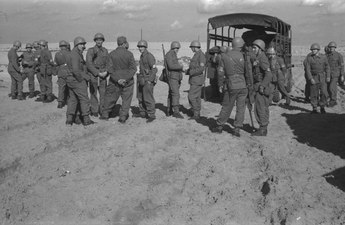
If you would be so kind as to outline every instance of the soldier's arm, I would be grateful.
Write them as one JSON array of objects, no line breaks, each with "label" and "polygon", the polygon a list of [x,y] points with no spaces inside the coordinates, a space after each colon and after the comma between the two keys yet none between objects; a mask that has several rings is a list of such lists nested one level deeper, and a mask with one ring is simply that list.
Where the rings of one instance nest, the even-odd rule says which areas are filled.
[{"label": "soldier's arm", "polygon": [[86,64],[88,71],[90,71],[91,72],[93,76],[97,77],[98,76],[100,71],[94,66],[93,59],[93,49],[91,48],[89,48],[86,55]]},{"label": "soldier's arm", "polygon": [[244,66],[245,64],[245,72],[244,76],[245,74],[246,85],[249,87],[253,86],[254,81],[253,80],[252,64],[251,63],[249,57],[246,57],[246,60]]},{"label": "soldier's arm", "polygon": [[271,70],[270,69],[270,65],[268,60],[267,59],[267,58],[262,59],[264,60],[260,60],[260,66],[263,71],[264,71],[264,75],[263,79],[261,83],[261,86],[265,87],[266,88],[267,88],[269,84],[272,80],[273,75],[272,74]]},{"label": "soldier's arm", "polygon": [[71,56],[72,72],[77,80],[80,82],[83,80],[83,71],[80,70],[79,65],[80,61],[79,63],[79,56],[78,56],[74,54],[72,55]]},{"label": "soldier's arm", "polygon": [[152,81],[156,79],[157,69],[155,63],[156,65],[156,62],[155,57],[151,54],[149,54],[148,57],[148,62],[150,70],[149,75],[150,75],[149,80]]},{"label": "soldier's arm", "polygon": [[345,76],[344,71],[344,63],[343,56],[339,53],[338,52],[339,56],[339,60],[340,66],[339,64],[340,68],[340,77],[341,75],[344,79],[344,74]]},{"label": "soldier's arm", "polygon": [[311,69],[310,64],[308,59],[306,58],[304,62],[306,63],[304,63],[305,65],[305,70],[307,78],[307,79],[311,81],[313,78],[311,73]]},{"label": "soldier's arm", "polygon": [[18,58],[14,51],[11,51],[9,55],[8,54],[9,61],[13,66],[14,69],[18,72],[20,72],[20,68],[18,64]]},{"label": "soldier's arm", "polygon": [[220,88],[223,87],[224,81],[225,72],[224,69],[224,63],[222,59],[221,61],[220,59],[219,64],[217,67],[218,84],[219,89]]}]

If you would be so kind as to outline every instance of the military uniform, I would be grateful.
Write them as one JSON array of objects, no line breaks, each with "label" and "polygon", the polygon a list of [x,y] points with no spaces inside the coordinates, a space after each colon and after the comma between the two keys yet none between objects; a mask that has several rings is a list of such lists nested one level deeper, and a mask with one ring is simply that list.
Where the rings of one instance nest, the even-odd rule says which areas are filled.
[{"label": "military uniform", "polygon": [[187,71],[186,75],[189,75],[189,79],[190,89],[188,93],[188,99],[193,111],[193,117],[197,118],[200,117],[201,103],[201,95],[202,87],[204,83],[205,79],[204,71],[206,62],[206,59],[204,54],[199,48],[199,50],[195,52],[190,62],[189,68]]},{"label": "military uniform", "polygon": [[[89,89],[90,93],[91,111],[92,115],[97,115],[103,107],[104,101],[105,92],[107,84],[107,77],[99,77],[99,73],[107,71],[107,64],[109,55],[107,49],[103,47],[98,47],[97,45],[88,49],[86,56],[86,64],[88,71],[90,75],[90,80]],[[99,92],[99,100],[98,102],[97,92]]]},{"label": "military uniform", "polygon": [[267,127],[269,123],[269,97],[271,93],[271,89],[270,85],[272,80],[272,74],[270,70],[270,64],[264,52],[261,52],[257,55],[252,54],[251,62],[252,64],[255,95],[255,100],[254,111],[256,119],[259,124],[262,131],[267,132]]},{"label": "military uniform", "polygon": [[323,111],[327,101],[327,89],[326,84],[327,86],[326,80],[331,78],[330,77],[330,69],[328,61],[326,56],[319,53],[314,55],[310,54],[307,56],[306,61],[306,69],[305,67],[307,77],[309,81],[314,80],[316,84],[311,84],[310,91],[311,89],[310,98],[311,104],[313,108],[314,112],[318,106],[320,106]]},{"label": "military uniform", "polygon": [[66,113],[68,118],[71,117],[75,117],[78,107],[79,107],[82,116],[84,117],[89,115],[90,109],[90,101],[88,95],[87,86],[87,82],[88,76],[85,70],[85,62],[81,51],[76,46],[70,53],[70,59],[67,63],[70,72],[66,79],[67,86],[69,90],[69,96],[67,104],[67,111]]},{"label": "military uniform", "polygon": [[[304,96],[305,94],[305,102],[310,102],[310,81],[307,76],[306,67],[306,62],[307,64],[306,58],[303,62],[304,69],[305,83]],[[311,53],[307,54],[310,55],[310,54]]]},{"label": "military uniform", "polygon": [[326,55],[329,63],[330,69],[330,77],[331,79],[329,84],[328,85],[328,93],[330,97],[330,105],[335,105],[337,101],[337,83],[339,79],[339,77],[344,76],[344,65],[343,56],[339,53],[335,51],[334,51],[327,54]]},{"label": "military uniform", "polygon": [[207,78],[209,78],[209,80],[211,88],[211,98],[220,98],[221,94],[219,91],[218,82],[217,65],[216,58],[216,54],[218,54],[220,50],[219,51],[219,47],[215,46],[216,47],[211,48],[207,54],[206,52],[206,59],[207,65],[206,63],[207,71]]},{"label": "military uniform", "polygon": [[166,53],[165,58],[167,66],[168,73],[169,75],[168,79],[169,89],[168,97],[170,104],[168,107],[170,110],[172,107],[172,111],[175,113],[179,113],[179,109],[180,105],[179,103],[180,95],[180,87],[183,75],[182,76],[183,66],[179,64],[176,52],[172,49]]},{"label": "military uniform", "polygon": [[35,60],[35,56],[33,52],[24,52],[22,55],[23,78],[23,82],[27,77],[28,79],[28,84],[30,95],[31,96],[35,95],[34,94],[35,88],[34,73],[35,75],[35,68],[34,68],[36,63]]},{"label": "military uniform", "polygon": [[[289,104],[290,100],[290,96],[285,87],[285,74],[287,73],[287,69],[283,59],[280,57],[276,56],[270,59],[269,60],[270,65],[270,69],[272,72],[272,79],[273,85],[277,85],[278,87],[278,89],[282,95],[282,96],[286,98],[287,104]],[[270,103],[273,97],[273,95],[271,95],[270,99]]]},{"label": "military uniform", "polygon": [[[235,129],[243,127],[245,108],[245,103],[248,92],[247,85],[252,85],[251,82],[251,66],[249,58],[245,57],[243,53],[238,49],[234,49],[229,51],[226,55],[222,56],[219,69],[219,85],[224,86],[223,90],[224,94],[222,104],[222,108],[216,123],[220,126],[223,126],[227,121],[230,116],[235,103],[236,101],[236,114],[234,124]],[[225,75],[225,81],[223,77],[224,77]]]},{"label": "military uniform", "polygon": [[41,97],[43,101],[47,100],[49,102],[53,100],[52,91],[52,82],[53,62],[52,55],[48,48],[43,48],[45,49],[41,49],[40,53],[39,62],[39,72],[40,80]]},{"label": "military uniform", "polygon": [[[110,66],[108,70],[110,74],[109,84],[106,89],[105,96],[104,104],[102,112],[102,118],[108,118],[110,113],[115,105],[121,95],[122,101],[122,105],[119,114],[119,121],[124,123],[127,119],[133,95],[134,81],[133,77],[137,70],[133,54],[129,51],[123,46],[119,46],[109,54]],[[127,80],[123,86],[117,82],[121,79]]]},{"label": "military uniform", "polygon": [[71,59],[70,53],[71,52],[66,49],[65,49],[58,51],[55,55],[54,60],[56,67],[56,71],[58,79],[57,81],[58,85],[58,99],[59,104],[64,105],[67,101],[68,94],[67,79],[68,76],[72,75],[70,70],[68,67],[68,63]]},{"label": "military uniform", "polygon": [[155,65],[156,61],[154,56],[149,52],[145,49],[143,53],[141,54],[139,64],[139,73],[137,78],[138,82],[137,96],[139,103],[139,111],[143,118],[147,114],[149,118],[155,118],[155,101],[153,93],[154,89],[154,86],[156,82],[156,77],[157,69]]},{"label": "military uniform", "polygon": [[11,78],[11,95],[13,99],[17,98],[17,95],[20,100],[23,96],[23,80],[21,72],[21,70],[19,62],[19,58],[17,54],[17,50],[15,48],[11,48],[9,52],[8,53],[8,62],[9,60],[8,69],[8,73],[10,74]]}]

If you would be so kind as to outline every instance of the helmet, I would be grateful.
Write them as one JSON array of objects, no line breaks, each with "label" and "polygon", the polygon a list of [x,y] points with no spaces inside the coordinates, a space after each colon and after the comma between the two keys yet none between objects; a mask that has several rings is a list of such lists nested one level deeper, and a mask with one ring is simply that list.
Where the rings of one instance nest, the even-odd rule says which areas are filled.
[{"label": "helmet", "polygon": [[310,50],[314,50],[315,49],[320,50],[320,45],[317,43],[313,43],[310,48]]},{"label": "helmet", "polygon": [[38,41],[34,41],[33,43],[33,47],[36,48],[40,47],[39,46],[39,42]]},{"label": "helmet", "polygon": [[68,44],[65,40],[61,40],[59,43],[59,47],[64,46],[66,46],[67,48]]},{"label": "helmet", "polygon": [[26,46],[26,48],[33,48],[33,47],[31,43],[27,43]]},{"label": "helmet", "polygon": [[177,41],[173,41],[171,44],[171,49],[175,49],[175,48],[179,49],[181,46],[179,42]]},{"label": "helmet", "polygon": [[268,54],[273,54],[271,55],[276,54],[276,52],[274,48],[275,47],[269,47],[266,52]]},{"label": "helmet", "polygon": [[47,41],[43,40],[40,40],[39,43],[39,45],[44,46],[48,45],[47,44]]},{"label": "helmet", "polygon": [[76,46],[80,44],[86,44],[86,42],[84,38],[79,36],[75,38],[74,41],[74,46]]},{"label": "helmet", "polygon": [[252,44],[253,45],[255,45],[259,47],[260,49],[265,50],[265,42],[264,41],[260,39],[256,39]]},{"label": "helmet", "polygon": [[98,39],[103,39],[101,40],[105,41],[104,35],[101,33],[96,33],[93,40],[96,41]]},{"label": "helmet", "polygon": [[328,44],[329,49],[331,47],[335,47],[336,49],[337,45],[336,42],[332,41]]},{"label": "helmet", "polygon": [[190,47],[196,47],[201,48],[201,45],[199,41],[195,40],[191,42]]},{"label": "helmet", "polygon": [[228,48],[227,46],[221,46],[220,48],[220,52],[223,53],[227,52]]},{"label": "helmet", "polygon": [[241,48],[243,47],[245,43],[243,39],[240,37],[234,37],[232,41],[232,47],[235,48]]},{"label": "helmet", "polygon": [[147,48],[148,46],[148,45],[147,41],[143,40],[140,40],[137,45],[137,47],[143,47]]},{"label": "helmet", "polygon": [[12,46],[21,47],[21,42],[19,41],[16,41],[12,44],[14,45]]}]

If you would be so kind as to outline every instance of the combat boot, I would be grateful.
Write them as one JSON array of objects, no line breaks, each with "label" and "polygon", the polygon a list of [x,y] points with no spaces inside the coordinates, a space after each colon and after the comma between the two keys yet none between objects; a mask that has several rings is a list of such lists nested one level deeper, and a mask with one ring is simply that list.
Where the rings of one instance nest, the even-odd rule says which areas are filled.
[{"label": "combat boot", "polygon": [[65,102],[58,102],[57,108],[63,108],[65,104],[63,103]]},{"label": "combat boot", "polygon": [[18,95],[17,98],[19,100],[24,100],[24,97],[22,95]]},{"label": "combat boot", "polygon": [[28,97],[30,98],[34,98],[35,96],[36,95],[32,92],[31,92]]},{"label": "combat boot", "polygon": [[79,115],[75,115],[74,118],[74,123],[78,125],[82,124],[81,115],[77,114]]},{"label": "combat boot", "polygon": [[318,114],[318,112],[316,108],[313,108],[312,112],[310,113],[313,114]]},{"label": "combat boot", "polygon": [[251,136],[267,136],[267,128],[264,128],[260,127],[257,131],[251,134]]},{"label": "combat boot", "polygon": [[286,97],[286,101],[285,105],[289,106],[291,104],[291,100],[290,97]]},{"label": "combat boot", "polygon": [[67,125],[73,125],[74,118],[73,117],[75,116],[71,115],[67,115],[66,124]]},{"label": "combat boot", "polygon": [[148,123],[154,122],[153,121],[157,118],[154,117],[150,117],[145,121]]},{"label": "combat boot", "polygon": [[133,114],[132,117],[137,118],[146,118],[146,115],[143,113],[135,113],[137,114]]},{"label": "combat boot", "polygon": [[83,120],[82,123],[85,127],[86,126],[96,123],[90,119],[89,115],[85,115],[87,116],[83,116]]},{"label": "combat boot", "polygon": [[105,113],[102,113],[100,117],[98,118],[101,120],[109,120],[109,115]]},{"label": "combat boot", "polygon": [[218,125],[220,126],[213,127],[211,130],[212,133],[222,133],[223,127],[224,126]]},{"label": "combat boot", "polygon": [[45,95],[41,95],[34,101],[39,102],[44,102],[46,100],[46,96]]},{"label": "combat boot", "polygon": [[181,113],[177,111],[175,112],[174,112],[172,116],[176,118],[183,119],[185,118],[181,115]]},{"label": "combat boot", "polygon": [[234,127],[233,135],[237,137],[240,137],[240,128],[236,127],[235,129]]},{"label": "combat boot", "polygon": [[53,96],[49,94],[45,100],[42,102],[46,103],[50,103],[54,101],[54,97]]},{"label": "combat boot", "polygon": [[323,107],[321,107],[320,112],[322,114],[326,114],[325,108]]},{"label": "combat boot", "polygon": [[11,95],[11,99],[13,100],[17,99],[17,95],[15,94],[13,95]]}]

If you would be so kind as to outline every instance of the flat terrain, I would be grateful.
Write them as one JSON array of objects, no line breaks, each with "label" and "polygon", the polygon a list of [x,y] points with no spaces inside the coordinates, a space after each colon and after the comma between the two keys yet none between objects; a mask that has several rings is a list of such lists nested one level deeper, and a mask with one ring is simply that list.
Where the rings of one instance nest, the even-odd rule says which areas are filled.
[{"label": "flat terrain", "polygon": [[[202,102],[202,120],[198,122],[188,120],[187,114],[189,107],[187,97],[189,86],[185,76],[181,89],[181,105],[185,119],[181,120],[165,116],[167,85],[159,81],[155,88],[157,119],[148,125],[143,119],[130,117],[137,110],[137,100],[133,98],[129,121],[125,124],[117,123],[118,116],[105,122],[94,117],[96,124],[86,127],[76,125],[65,127],[66,108],[56,109],[57,102],[45,104],[29,99],[24,101],[12,100],[8,97],[10,90],[10,79],[6,67],[2,66],[0,76],[0,225],[47,225],[51,224],[66,225],[217,225],[334,225],[345,224],[345,91],[339,87],[339,104],[333,108],[326,108],[327,114],[310,115],[311,106],[303,101],[304,73],[301,64],[305,54],[295,54],[293,73],[295,84],[292,93],[294,100],[290,106],[285,106],[283,101],[270,107],[270,123],[267,137],[251,137],[249,114],[246,110],[245,126],[240,139],[231,135],[235,109],[222,135],[210,133],[221,107],[218,103]],[[56,76],[54,77],[54,92],[57,96]],[[6,58],[6,53],[2,52],[1,59]],[[28,91],[26,79],[24,91]]]}]

